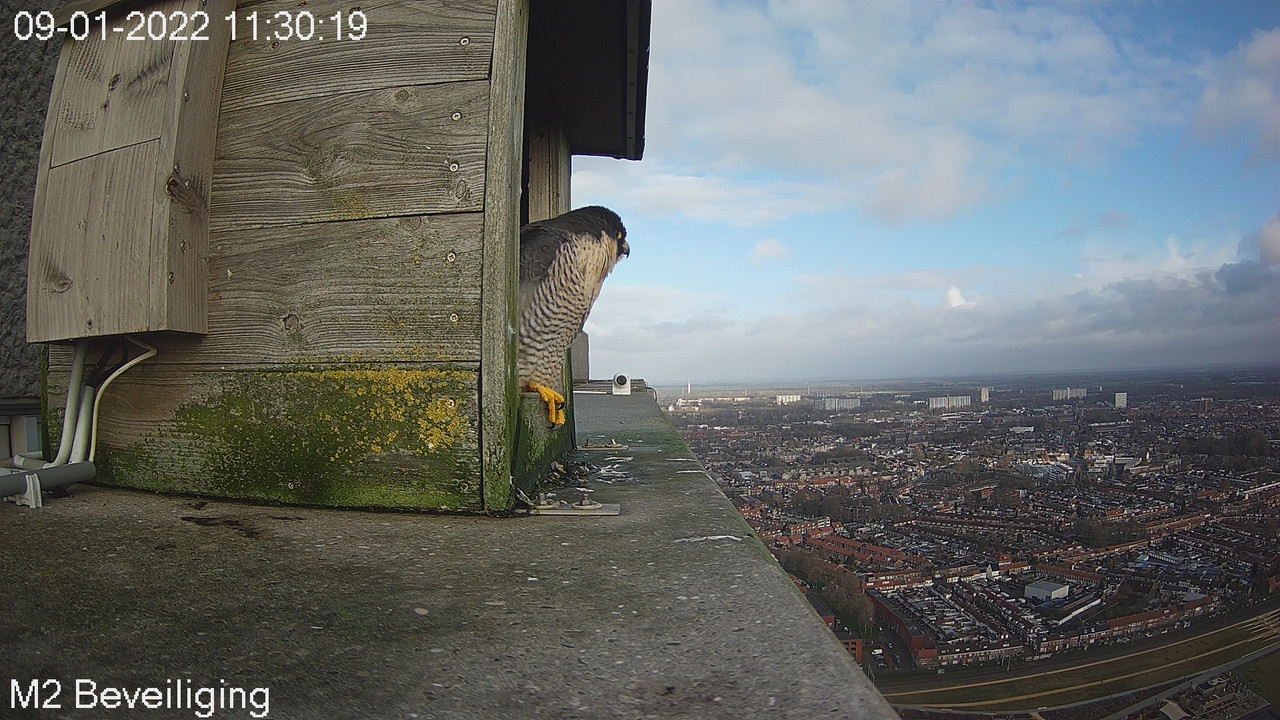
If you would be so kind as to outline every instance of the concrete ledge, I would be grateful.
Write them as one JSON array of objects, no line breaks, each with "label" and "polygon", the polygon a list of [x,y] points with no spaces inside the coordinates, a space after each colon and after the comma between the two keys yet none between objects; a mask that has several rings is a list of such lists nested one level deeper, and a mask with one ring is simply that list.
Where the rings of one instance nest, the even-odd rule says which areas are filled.
[{"label": "concrete ledge", "polygon": [[[190,683],[197,687],[269,688],[270,718],[730,718],[895,717],[701,468],[647,393],[620,397],[579,393],[576,405],[579,441],[607,437],[630,446],[624,453],[588,455],[602,470],[592,483],[599,501],[622,503],[621,516],[499,518],[266,507],[82,486],[36,510],[0,505],[4,550],[0,558],[4,605],[0,629],[0,662],[12,680],[61,680],[63,709],[14,713],[30,718],[194,718],[194,710],[74,710],[76,679],[130,689]],[[250,717],[249,709],[217,710],[215,717]]]}]

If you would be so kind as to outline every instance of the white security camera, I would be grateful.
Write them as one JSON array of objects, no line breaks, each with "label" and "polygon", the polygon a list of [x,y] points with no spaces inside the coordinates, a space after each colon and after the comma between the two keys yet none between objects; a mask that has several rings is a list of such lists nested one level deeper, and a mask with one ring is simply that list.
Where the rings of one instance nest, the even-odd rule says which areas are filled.
[{"label": "white security camera", "polygon": [[631,395],[631,380],[626,374],[616,374],[612,380],[611,394],[618,395]]}]

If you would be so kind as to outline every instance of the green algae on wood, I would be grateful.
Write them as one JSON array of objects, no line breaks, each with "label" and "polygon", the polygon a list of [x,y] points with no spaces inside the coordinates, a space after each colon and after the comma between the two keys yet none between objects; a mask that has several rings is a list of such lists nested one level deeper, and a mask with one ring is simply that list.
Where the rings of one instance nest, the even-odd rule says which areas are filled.
[{"label": "green algae on wood", "polygon": [[406,369],[376,365],[364,368],[282,368],[227,371],[213,392],[179,405],[168,428],[155,431],[142,443],[106,453],[104,475],[120,484],[151,489],[310,505],[468,510],[481,509],[476,371],[450,368]]},{"label": "green algae on wood", "polygon": [[554,462],[561,461],[574,449],[576,442],[573,387],[571,357],[566,353],[562,370],[561,387],[565,388],[564,397],[565,424],[557,427],[549,425],[546,405],[537,394],[529,392],[518,395],[517,423],[515,449],[512,456],[512,484],[528,496],[534,496]]}]

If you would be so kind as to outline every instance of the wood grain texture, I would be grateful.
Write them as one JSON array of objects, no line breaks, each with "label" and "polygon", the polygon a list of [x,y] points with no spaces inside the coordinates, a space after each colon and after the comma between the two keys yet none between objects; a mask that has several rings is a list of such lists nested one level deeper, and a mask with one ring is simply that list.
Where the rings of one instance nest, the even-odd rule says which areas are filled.
[{"label": "wood grain texture", "polygon": [[[242,2],[237,14],[236,41],[230,46],[222,110],[237,111],[267,104],[393,87],[485,79],[488,75],[494,22],[494,0],[375,0],[357,3],[335,0],[311,0],[304,5],[295,0]],[[296,14],[305,10],[318,20],[317,33],[325,39],[278,41],[265,23],[279,12]],[[334,40],[333,15],[341,11],[345,15],[357,7],[367,19],[367,34],[360,40]],[[250,14],[258,12],[258,39],[253,41]]]},{"label": "wood grain texture", "polygon": [[529,173],[528,182],[528,223],[557,217],[571,209],[570,189],[571,159],[568,135],[562,123],[552,119],[539,118],[530,120],[527,124],[527,149]]},{"label": "wood grain texture", "polygon": [[312,98],[229,112],[225,103],[220,115],[213,184],[211,226],[215,230],[421,214],[478,211],[483,207],[486,134],[488,126],[488,83],[481,81],[440,85],[395,87],[324,98]]},{"label": "wood grain texture", "polygon": [[480,361],[480,251],[483,215],[473,213],[331,223],[214,233],[210,249],[210,334],[190,353],[168,358],[168,362],[288,362],[352,356],[365,360],[416,358],[422,360]]},{"label": "wood grain texture", "polygon": [[288,364],[323,362],[476,362],[480,359],[480,275],[483,214],[471,213],[265,228],[213,234],[209,251],[209,334],[199,337],[159,333],[146,339],[159,348],[159,355],[148,364],[218,364],[229,369],[239,365]]},{"label": "wood grain texture", "polygon": [[208,331],[207,251],[209,228],[209,208],[218,114],[230,24],[216,20],[235,9],[235,0],[186,0],[184,11],[188,17],[201,10],[212,18],[205,32],[207,41],[176,42],[173,57],[173,76],[182,80],[171,89],[171,96],[165,108],[159,153],[164,163],[153,178],[155,197],[163,199],[156,205],[152,251],[151,326],[201,333]]},{"label": "wood grain texture", "polygon": [[[104,40],[101,31],[95,31],[82,41],[69,40],[62,51],[69,54],[68,62],[58,81],[62,86],[59,105],[49,120],[56,123],[55,142],[51,165],[57,166],[110,150],[158,138],[162,132],[165,105],[173,89],[172,62],[176,43],[167,41],[129,41],[124,33],[110,33]],[[165,0],[147,7],[165,13],[186,10],[183,0]],[[123,23],[122,12],[114,11],[108,14],[108,22],[113,26]]]},{"label": "wood grain texture", "polygon": [[42,306],[45,300],[40,291],[41,283],[54,282],[61,284],[66,274],[55,271],[56,256],[41,250],[41,227],[52,204],[48,197],[48,185],[57,123],[49,121],[61,104],[62,92],[62,83],[57,80],[65,75],[70,60],[65,42],[60,53],[54,82],[51,91],[38,162],[30,235],[26,302],[27,342],[39,342],[38,338],[49,338],[58,334],[54,319],[59,313],[53,309],[45,310]]},{"label": "wood grain texture", "polygon": [[516,440],[519,393],[516,384],[516,303],[521,174],[523,152],[525,67],[529,11],[529,0],[499,0],[495,30],[489,107],[487,183],[485,189],[484,261],[482,283],[482,349],[480,389],[482,419],[481,446],[485,508],[494,511],[508,510],[515,503],[512,490],[513,448]]},{"label": "wood grain texture", "polygon": [[155,171],[159,141],[129,146],[48,170],[43,190],[46,198],[39,216],[33,219],[33,237],[28,276],[28,340],[35,343],[70,338],[147,331],[153,208],[150,179]]},{"label": "wood grain texture", "polygon": [[[203,332],[207,327],[207,271],[204,265],[216,114],[226,47],[226,24],[210,23],[210,41],[127,40],[127,34],[92,32],[86,40],[65,42],[46,127],[32,238],[32,262],[29,269],[29,340],[38,341],[160,330]],[[126,5],[107,14],[109,27],[128,27],[124,13],[132,7],[171,15],[229,11],[235,0],[167,0],[142,6]]]}]

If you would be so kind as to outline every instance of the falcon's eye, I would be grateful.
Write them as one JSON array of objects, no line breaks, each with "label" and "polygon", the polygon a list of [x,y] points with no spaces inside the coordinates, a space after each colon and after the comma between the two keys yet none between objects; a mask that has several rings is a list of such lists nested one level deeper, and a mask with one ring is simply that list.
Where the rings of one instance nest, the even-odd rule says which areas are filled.
[{"label": "falcon's eye", "polygon": [[617,235],[617,239],[619,240],[623,240],[626,233],[622,232],[618,232]]}]

